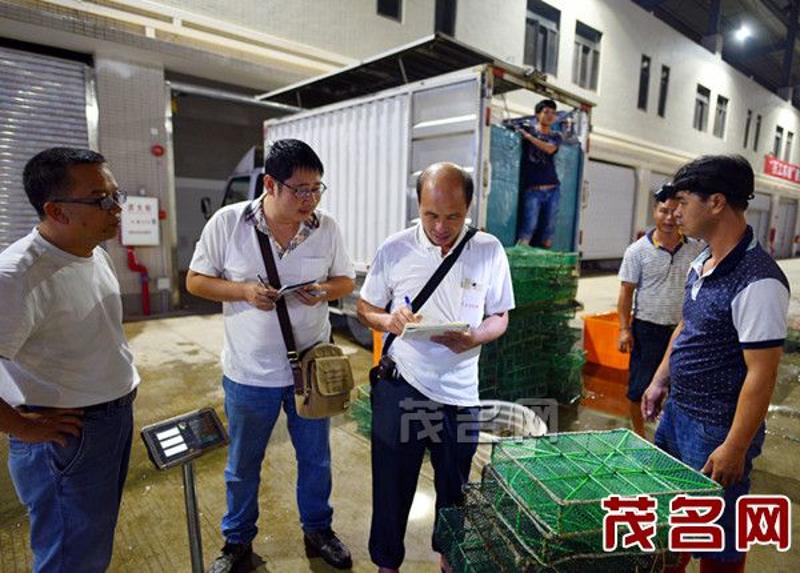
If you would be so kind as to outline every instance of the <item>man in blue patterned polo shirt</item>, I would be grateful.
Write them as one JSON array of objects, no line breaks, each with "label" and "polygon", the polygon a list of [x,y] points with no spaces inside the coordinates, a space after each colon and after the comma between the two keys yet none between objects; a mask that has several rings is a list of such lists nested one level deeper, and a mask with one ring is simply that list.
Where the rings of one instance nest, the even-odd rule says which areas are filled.
[{"label": "man in blue patterned polo shirt", "polygon": [[669,394],[654,440],[659,447],[720,483],[725,489],[725,512],[717,522],[725,530],[725,546],[723,552],[702,554],[700,572],[743,572],[746,555],[735,550],[735,500],[749,492],[752,460],[760,454],[765,434],[764,421],[773,391],[786,330],[790,285],[779,267],[755,239],[744,214],[754,189],[754,174],[749,162],[740,156],[703,156],[679,169],[672,184],[662,189],[662,197],[675,196],[679,203],[675,215],[684,234],[705,240],[708,246],[691,265],[686,285],[682,320],[675,331],[664,358],[642,400],[643,416],[654,420],[669,390]]}]

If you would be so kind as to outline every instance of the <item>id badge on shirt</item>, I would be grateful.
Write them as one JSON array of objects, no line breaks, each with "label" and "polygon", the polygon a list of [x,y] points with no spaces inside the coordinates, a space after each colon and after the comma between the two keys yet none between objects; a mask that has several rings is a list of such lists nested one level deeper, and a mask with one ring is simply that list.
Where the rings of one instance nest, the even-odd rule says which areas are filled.
[{"label": "id badge on shirt", "polygon": [[484,314],[486,291],[486,285],[468,278],[463,278],[461,285],[462,296],[461,309],[461,320],[469,324],[474,327],[480,324],[483,319]]}]

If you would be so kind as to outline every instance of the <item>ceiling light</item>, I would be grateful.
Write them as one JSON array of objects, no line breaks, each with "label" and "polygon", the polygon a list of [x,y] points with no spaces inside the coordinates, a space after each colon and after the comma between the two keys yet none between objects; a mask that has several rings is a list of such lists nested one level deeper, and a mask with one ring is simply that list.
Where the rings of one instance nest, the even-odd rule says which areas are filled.
[{"label": "ceiling light", "polygon": [[740,42],[743,42],[749,38],[752,34],[750,28],[746,25],[742,24],[734,33],[736,40]]}]

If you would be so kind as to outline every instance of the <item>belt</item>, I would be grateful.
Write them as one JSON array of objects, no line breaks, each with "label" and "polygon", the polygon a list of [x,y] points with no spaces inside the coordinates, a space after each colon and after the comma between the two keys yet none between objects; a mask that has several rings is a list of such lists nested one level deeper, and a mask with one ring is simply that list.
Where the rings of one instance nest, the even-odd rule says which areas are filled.
[{"label": "belt", "polygon": [[[109,411],[123,407],[133,403],[136,397],[138,388],[136,388],[129,393],[119,398],[110,401],[83,407],[74,407],[74,409],[82,410],[85,413],[104,411]],[[32,406],[22,405],[17,408],[21,411],[28,412],[55,409],[55,407]]]},{"label": "belt", "polygon": [[554,188],[558,186],[558,184],[545,184],[541,185],[533,185],[528,188],[528,190],[535,191],[545,190],[549,190]]}]

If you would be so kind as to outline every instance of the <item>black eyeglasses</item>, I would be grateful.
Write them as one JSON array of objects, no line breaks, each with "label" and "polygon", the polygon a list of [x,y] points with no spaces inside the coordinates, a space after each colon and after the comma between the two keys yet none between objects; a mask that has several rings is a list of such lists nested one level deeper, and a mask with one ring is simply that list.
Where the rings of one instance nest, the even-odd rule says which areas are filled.
[{"label": "black eyeglasses", "polygon": [[58,198],[51,200],[51,202],[58,203],[67,203],[93,205],[98,207],[104,210],[109,211],[117,207],[121,207],[127,201],[127,193],[121,190],[101,197],[91,198],[64,199]]},{"label": "black eyeglasses", "polygon": [[288,188],[292,191],[296,198],[300,199],[313,198],[311,197],[317,198],[321,197],[327,189],[327,187],[324,183],[320,182],[313,186],[295,187],[286,183],[275,179],[279,184]]}]

